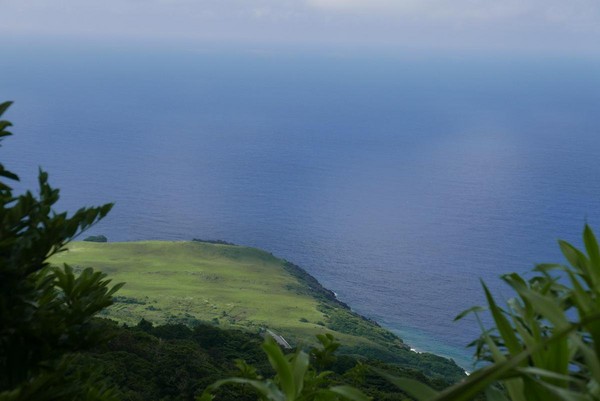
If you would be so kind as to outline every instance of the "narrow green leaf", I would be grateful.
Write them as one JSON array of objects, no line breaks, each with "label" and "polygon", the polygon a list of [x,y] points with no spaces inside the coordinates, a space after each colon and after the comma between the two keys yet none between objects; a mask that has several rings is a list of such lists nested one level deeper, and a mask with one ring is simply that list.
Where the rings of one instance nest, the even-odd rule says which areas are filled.
[{"label": "narrow green leaf", "polygon": [[227,379],[219,380],[210,386],[209,389],[211,392],[226,384],[242,384],[249,385],[252,387],[267,399],[271,401],[286,401],[286,397],[276,385],[270,380],[264,381],[240,378],[229,378]]},{"label": "narrow green leaf", "polygon": [[439,394],[437,391],[422,383],[416,380],[407,378],[394,376],[380,369],[375,368],[371,368],[377,373],[412,397],[413,397],[419,401],[426,401],[431,399]]},{"label": "narrow green leaf", "polygon": [[296,388],[291,365],[284,355],[274,339],[268,336],[265,341],[262,347],[265,351],[271,364],[276,372],[281,387],[285,395],[287,400],[294,400],[296,393]]},{"label": "narrow green leaf", "polygon": [[576,335],[572,335],[570,339],[572,343],[576,345],[578,350],[584,358],[586,365],[596,382],[600,382],[600,363],[599,356],[592,348],[587,345]]},{"label": "narrow green leaf", "polygon": [[208,392],[203,392],[201,395],[196,397],[196,401],[212,401],[214,398],[214,396]]},{"label": "narrow green leaf", "polygon": [[541,380],[537,380],[538,384],[543,387],[555,396],[556,396],[555,400],[570,401],[593,401],[591,396],[567,389],[553,385],[552,385]]},{"label": "narrow green leaf", "polygon": [[301,351],[296,354],[293,362],[292,371],[295,390],[295,396],[298,396],[302,391],[304,383],[304,379],[306,374],[309,367],[309,356],[305,352]]},{"label": "narrow green leaf", "polygon": [[536,367],[525,367],[523,368],[518,368],[517,370],[522,373],[527,374],[533,377],[539,377],[561,381],[566,381],[581,384],[585,383],[574,377],[564,374],[557,373],[549,370],[543,369]]},{"label": "narrow green leaf", "polygon": [[353,401],[369,401],[373,398],[367,396],[361,391],[353,387],[345,385],[341,385],[339,386],[335,386],[330,388],[329,390],[334,393],[339,395],[348,400]]},{"label": "narrow green leaf", "polygon": [[573,246],[569,243],[563,240],[559,240],[559,245],[563,254],[572,266],[576,267],[580,267],[580,252]]},{"label": "narrow green leaf", "polygon": [[19,177],[15,174],[9,171],[2,168],[0,168],[0,176],[16,181],[19,181]]},{"label": "narrow green leaf", "polygon": [[10,133],[4,130],[7,128],[12,126],[14,125],[10,122],[5,120],[1,120],[3,121],[0,121],[0,136],[6,136],[10,135]]},{"label": "narrow green leaf", "polygon": [[7,102],[0,103],[0,115],[1,117],[4,113],[13,103],[12,101],[5,101]]},{"label": "narrow green leaf", "polygon": [[551,264],[548,263],[544,264],[537,264],[533,271],[546,272],[557,270],[565,270],[565,266],[564,266],[560,264]]},{"label": "narrow green leaf", "polygon": [[551,322],[558,328],[563,328],[569,325],[568,320],[564,314],[563,310],[556,304],[553,298],[543,296],[529,289],[520,289],[519,291],[521,296],[529,301],[535,310]]},{"label": "narrow green leaf", "polygon": [[511,355],[514,355],[521,352],[522,348],[513,328],[500,309],[497,305],[487,286],[481,281],[488,304],[497,328],[504,341],[505,344]]},{"label": "narrow green leaf", "polygon": [[487,401],[509,401],[501,390],[494,386],[490,386],[485,390],[485,394]]},{"label": "narrow green leaf", "polygon": [[573,288],[571,292],[573,301],[578,311],[580,319],[589,314],[593,311],[594,303],[591,298],[589,293],[583,288],[576,275],[569,271],[567,273],[569,277],[571,284]]},{"label": "narrow green leaf", "polygon": [[[554,346],[545,350],[547,357],[547,363],[546,368],[559,374],[567,374],[569,366],[569,358],[570,354],[568,341],[567,337],[561,340],[556,342]],[[565,384],[563,380],[559,380],[563,383],[558,382],[554,382],[555,385],[563,385]]]},{"label": "narrow green leaf", "polygon": [[592,263],[596,270],[600,269],[600,252],[597,240],[590,226],[586,224],[585,227],[583,237],[587,253]]},{"label": "narrow green leaf", "polygon": [[559,245],[563,254],[568,261],[578,272],[590,287],[594,287],[597,283],[594,274],[590,270],[588,265],[586,256],[573,246],[565,241],[559,241]]},{"label": "narrow green leaf", "polygon": [[476,313],[485,311],[487,309],[483,307],[479,306],[474,306],[472,307],[467,309],[458,314],[454,319],[454,321],[457,321],[472,313]]}]

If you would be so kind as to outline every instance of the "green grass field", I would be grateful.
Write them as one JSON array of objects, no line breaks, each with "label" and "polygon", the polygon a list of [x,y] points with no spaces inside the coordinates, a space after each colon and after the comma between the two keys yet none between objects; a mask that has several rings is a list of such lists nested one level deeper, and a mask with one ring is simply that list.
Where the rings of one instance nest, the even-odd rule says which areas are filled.
[{"label": "green grass field", "polygon": [[75,242],[69,244],[69,250],[56,255],[50,260],[54,264],[68,263],[76,269],[92,267],[106,273],[113,283],[126,282],[125,286],[117,293],[115,304],[106,310],[105,316],[133,326],[143,318],[155,324],[184,323],[191,325],[199,321],[208,322],[226,328],[234,328],[257,332],[266,327],[281,334],[294,346],[305,346],[315,344],[315,334],[330,332],[337,337],[349,352],[420,366],[419,355],[409,351],[399,338],[376,324],[354,313],[345,305],[339,302],[313,278],[297,267],[264,251],[248,247],[214,244],[192,241],[143,241],[116,243]]}]

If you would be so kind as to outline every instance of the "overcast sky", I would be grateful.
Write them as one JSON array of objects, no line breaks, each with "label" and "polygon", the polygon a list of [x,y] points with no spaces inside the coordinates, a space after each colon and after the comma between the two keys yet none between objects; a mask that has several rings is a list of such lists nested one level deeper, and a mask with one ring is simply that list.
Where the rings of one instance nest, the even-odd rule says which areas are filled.
[{"label": "overcast sky", "polygon": [[563,53],[600,53],[600,0],[0,0],[0,33],[13,37],[66,38],[120,40],[158,40],[179,42],[276,44],[385,46],[418,49],[492,49],[524,51],[547,51]]}]

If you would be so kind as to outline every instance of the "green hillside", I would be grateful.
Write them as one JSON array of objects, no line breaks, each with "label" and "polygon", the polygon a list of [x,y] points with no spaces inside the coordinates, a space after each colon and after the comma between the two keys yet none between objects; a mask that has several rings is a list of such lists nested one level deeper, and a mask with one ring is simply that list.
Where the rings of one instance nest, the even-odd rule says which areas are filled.
[{"label": "green hillside", "polygon": [[69,251],[60,253],[51,259],[52,264],[67,263],[76,268],[93,267],[105,272],[115,282],[127,282],[119,292],[115,304],[105,312],[105,316],[130,325],[136,324],[143,318],[156,324],[183,323],[193,326],[197,322],[209,322],[224,328],[235,328],[255,332],[270,329],[280,334],[293,346],[313,346],[315,334],[330,332],[341,341],[346,353],[372,357],[420,369],[429,375],[455,379],[461,377],[463,371],[451,361],[434,355],[413,353],[398,337],[374,323],[354,313],[344,304],[336,300],[332,293],[324,288],[311,276],[292,264],[256,248],[191,241],[145,241],[117,243],[76,242],[69,244]]}]

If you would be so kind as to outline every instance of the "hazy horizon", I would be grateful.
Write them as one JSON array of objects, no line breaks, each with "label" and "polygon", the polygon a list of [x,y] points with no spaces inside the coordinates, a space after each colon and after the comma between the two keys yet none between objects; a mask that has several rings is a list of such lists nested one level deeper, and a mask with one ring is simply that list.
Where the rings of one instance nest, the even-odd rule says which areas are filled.
[{"label": "hazy horizon", "polygon": [[544,54],[570,56],[600,54],[598,44],[600,37],[600,4],[591,0],[569,1],[513,0],[493,3],[476,0],[427,0],[423,1],[359,0],[306,0],[302,1],[264,0],[195,1],[185,0],[153,0],[142,2],[135,0],[112,0],[103,2],[64,0],[58,2],[3,0],[0,4],[2,42],[78,42],[90,45],[109,44],[115,45],[132,44],[187,47],[234,46],[254,48],[258,51],[268,48],[288,49],[321,48],[344,51],[365,51],[369,49],[408,53],[421,52],[496,52],[506,54]]}]

